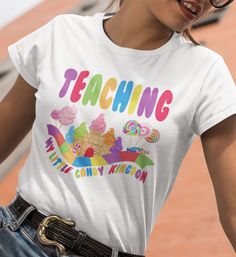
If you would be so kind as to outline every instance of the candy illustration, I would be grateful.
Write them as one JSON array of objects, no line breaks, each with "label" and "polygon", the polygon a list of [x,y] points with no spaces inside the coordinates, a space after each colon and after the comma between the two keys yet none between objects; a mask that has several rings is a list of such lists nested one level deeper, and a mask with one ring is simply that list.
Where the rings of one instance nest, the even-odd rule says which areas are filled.
[{"label": "candy illustration", "polygon": [[74,140],[74,126],[71,126],[66,134],[65,138],[67,143],[69,144],[73,144]]},{"label": "candy illustration", "polygon": [[110,151],[113,153],[117,152],[121,152],[123,149],[122,142],[122,138],[121,137],[117,137],[117,138],[114,145],[110,148]]},{"label": "candy illustration", "polygon": [[75,144],[75,146],[73,148],[73,152],[75,156],[78,156],[79,155],[80,145],[81,144]]},{"label": "candy illustration", "polygon": [[109,153],[109,150],[115,141],[114,130],[110,129],[106,134],[102,134],[105,132],[106,127],[106,123],[104,118],[104,114],[100,114],[96,119],[92,121],[90,126],[89,127],[90,131],[84,134],[82,133],[84,129],[85,124],[81,127],[81,131],[78,131],[78,135],[75,136],[81,136],[77,138],[81,146],[80,151],[80,155],[88,157],[100,156],[101,155]]},{"label": "candy illustration", "polygon": [[146,123],[142,123],[141,125],[140,123],[141,128],[140,135],[139,133],[139,138],[135,146],[138,146],[141,140],[146,137],[150,136],[152,134],[152,130],[153,130],[152,126]]},{"label": "candy illustration", "polygon": [[93,133],[97,133],[101,134],[105,132],[106,126],[105,120],[104,118],[104,114],[100,114],[95,120],[93,120],[89,128],[91,129],[89,130]]},{"label": "candy illustration", "polygon": [[51,116],[54,120],[58,120],[59,119],[59,115],[60,111],[54,110],[53,112],[52,110]]},{"label": "candy illustration", "polygon": [[156,143],[159,139],[160,136],[159,133],[157,129],[153,129],[152,134],[150,136],[146,137],[145,136],[145,140],[149,143]]},{"label": "candy illustration", "polygon": [[139,126],[141,126],[141,130],[139,135],[142,137],[147,137],[151,135],[152,133],[152,126],[146,123],[143,123]]},{"label": "candy illustration", "polygon": [[[75,154],[71,148],[65,140],[63,135],[58,128],[53,125],[48,124],[47,127],[48,131],[48,135],[53,136],[56,141],[56,143],[62,155],[66,162],[74,166],[79,168],[84,167],[95,166],[110,165],[117,162],[131,162],[136,163],[143,170],[146,166],[150,166],[154,165],[153,161],[147,156],[143,153],[136,152],[124,151],[113,152],[113,151],[97,156],[94,150],[96,147],[96,145],[91,146],[86,149],[83,156],[79,156]],[[122,147],[121,138],[117,138],[116,145],[118,147]]]},{"label": "candy illustration", "polygon": [[73,123],[77,113],[77,108],[75,106],[71,107],[67,106],[60,110],[55,110],[51,113],[51,117],[55,120],[57,120],[62,124],[60,125],[65,125],[67,126]]},{"label": "candy illustration", "polygon": [[114,130],[113,128],[109,128],[111,129],[105,134],[104,135],[104,143],[110,147],[115,143],[115,139]]},{"label": "candy illustration", "polygon": [[87,149],[86,150],[84,154],[84,157],[93,157],[95,153],[95,152],[92,146],[91,146]]},{"label": "candy illustration", "polygon": [[[65,135],[56,126],[48,124],[48,134],[54,137],[64,159],[73,166],[78,167],[98,166],[112,164],[112,163],[125,161],[130,162],[135,162],[141,169],[147,166],[154,164],[150,158],[145,154],[149,154],[146,150],[141,147],[135,146],[131,146],[125,149],[124,149],[121,136],[116,138],[114,128],[110,128],[106,132],[106,124],[104,114],[101,114],[91,122],[90,127],[83,121],[77,128],[73,125],[77,112],[77,108],[74,106],[70,107],[66,106],[60,110],[55,110],[51,112],[52,119],[59,121],[61,125],[69,126]],[[130,120],[123,125],[123,133],[131,138],[136,136],[139,139],[145,139],[145,143],[154,143],[158,141],[159,137],[159,132],[148,124],[141,124],[135,120]]]},{"label": "candy illustration", "polygon": [[88,130],[85,122],[81,123],[79,127],[74,130],[74,138],[77,139],[84,137],[88,132]]},{"label": "candy illustration", "polygon": [[134,120],[129,120],[131,121],[126,122],[124,126],[123,127],[123,133],[125,133],[127,135],[131,136],[130,139],[129,145],[131,145],[131,137],[136,136],[138,136],[140,134],[141,130],[141,126],[138,122]]},{"label": "candy illustration", "polygon": [[135,120],[131,120],[127,122],[126,123],[123,127],[123,132],[126,134],[131,136],[135,136],[140,134],[141,128],[140,124],[136,121]]}]

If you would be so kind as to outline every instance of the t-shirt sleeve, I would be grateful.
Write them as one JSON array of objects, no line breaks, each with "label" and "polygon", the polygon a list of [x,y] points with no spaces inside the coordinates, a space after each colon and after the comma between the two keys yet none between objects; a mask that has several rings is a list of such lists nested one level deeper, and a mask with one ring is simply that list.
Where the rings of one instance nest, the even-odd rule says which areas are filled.
[{"label": "t-shirt sleeve", "polygon": [[27,35],[22,38],[14,43],[8,46],[8,52],[11,59],[13,63],[17,70],[27,83],[38,90],[39,85],[38,74],[38,69],[46,53],[47,47],[51,46],[52,36],[52,28],[54,23],[54,19],[53,19],[38,29]]},{"label": "t-shirt sleeve", "polygon": [[194,133],[200,136],[202,134],[207,130],[225,119],[230,116],[236,113],[236,87],[229,70],[222,57],[219,58],[213,65],[209,71],[207,76],[201,89],[198,97],[198,101],[191,127]]}]

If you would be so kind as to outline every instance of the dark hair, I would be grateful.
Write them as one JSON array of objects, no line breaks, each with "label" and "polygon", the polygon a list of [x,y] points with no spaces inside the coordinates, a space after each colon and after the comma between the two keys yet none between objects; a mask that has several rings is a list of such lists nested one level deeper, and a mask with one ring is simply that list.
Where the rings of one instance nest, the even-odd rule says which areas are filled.
[{"label": "dark hair", "polygon": [[[196,45],[200,45],[200,43],[196,41],[193,37],[191,33],[191,28],[188,28],[181,32],[184,37],[190,40]],[[111,0],[110,4],[106,7],[105,11],[107,11],[113,7],[116,2],[120,3],[119,4],[119,7],[121,7],[125,0]]]}]

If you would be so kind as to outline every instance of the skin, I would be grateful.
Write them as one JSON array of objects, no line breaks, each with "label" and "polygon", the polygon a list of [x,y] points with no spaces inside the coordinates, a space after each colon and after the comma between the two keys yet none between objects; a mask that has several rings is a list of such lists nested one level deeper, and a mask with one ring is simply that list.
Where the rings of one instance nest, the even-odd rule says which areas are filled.
[{"label": "skin", "polygon": [[33,122],[35,118],[35,103],[36,101],[35,96],[36,90],[31,86],[25,82],[23,78],[19,75],[14,85],[11,90],[8,94],[0,104],[0,132],[0,163],[11,153],[30,130],[32,127]]},{"label": "skin", "polygon": [[201,136],[201,140],[207,165],[211,178],[214,188],[219,213],[219,217],[223,228],[236,253],[236,160],[235,156],[236,150],[236,115],[233,115],[218,124],[207,131]]},{"label": "skin", "polygon": [[[148,50],[158,48],[168,41],[175,30],[181,31],[192,25],[180,12],[177,0],[130,0],[125,2],[121,9],[115,16],[104,23],[104,27],[107,34],[113,42],[120,46],[137,49],[144,49]],[[201,137],[202,144],[208,169],[211,177],[215,192],[219,213],[220,220],[226,234],[236,252],[236,160],[235,156],[236,150],[236,115],[233,115],[206,131]],[[9,155],[31,128],[35,117],[35,96],[36,90],[32,87],[19,75],[12,89],[0,104],[0,132],[0,163]],[[209,2],[204,0],[197,1],[202,7],[202,12],[196,20],[207,14],[211,9]],[[133,17],[139,17],[134,20]]]},{"label": "skin", "polygon": [[121,9],[112,18],[108,19],[104,22],[104,28],[106,33],[114,43],[120,46],[137,49],[149,50],[157,48],[166,43],[171,37],[174,31],[181,31],[192,26],[192,24],[207,15],[212,9],[212,7],[208,0],[196,1],[201,5],[202,9],[201,13],[199,13],[195,20],[189,21],[180,10],[178,0],[130,0],[124,2]]}]

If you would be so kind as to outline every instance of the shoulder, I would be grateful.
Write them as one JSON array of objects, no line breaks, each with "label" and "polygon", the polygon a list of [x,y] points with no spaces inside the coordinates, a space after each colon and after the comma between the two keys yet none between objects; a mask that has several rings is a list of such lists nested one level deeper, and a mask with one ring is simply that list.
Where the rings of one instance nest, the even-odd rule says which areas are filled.
[{"label": "shoulder", "polygon": [[97,26],[95,25],[98,24],[98,14],[95,14],[91,16],[85,16],[74,14],[60,14],[62,15],[58,15],[51,20],[51,24],[52,32],[56,35],[60,35],[60,36],[64,35],[64,37],[71,35],[81,36],[87,33],[91,34]]},{"label": "shoulder", "polygon": [[56,24],[74,24],[87,25],[91,23],[95,20],[98,15],[99,14],[95,14],[91,16],[85,16],[77,14],[61,14],[56,16],[51,20]]},{"label": "shoulder", "polygon": [[179,42],[178,46],[175,51],[176,55],[180,58],[181,58],[181,63],[186,66],[190,65],[191,67],[195,67],[203,69],[211,68],[213,66],[217,63],[222,61],[223,59],[221,55],[206,46],[202,45],[196,45],[194,44],[190,41],[185,39],[183,36],[179,35]]}]

